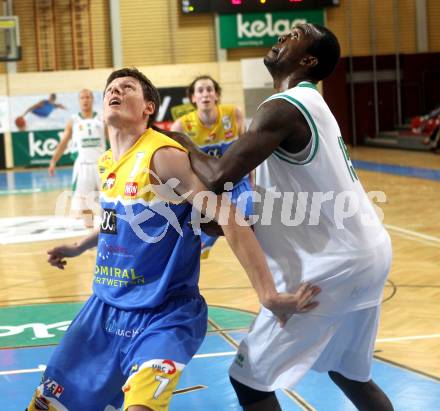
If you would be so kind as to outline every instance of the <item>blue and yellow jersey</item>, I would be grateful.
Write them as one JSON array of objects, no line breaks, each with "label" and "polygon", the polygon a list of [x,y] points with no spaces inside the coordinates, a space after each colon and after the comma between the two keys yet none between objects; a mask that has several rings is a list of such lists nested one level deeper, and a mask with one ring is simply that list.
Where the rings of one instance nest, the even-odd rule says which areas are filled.
[{"label": "blue and yellow jersey", "polygon": [[103,215],[99,237],[93,289],[98,298],[113,306],[123,309],[146,309],[156,307],[174,296],[192,296],[198,294],[200,247],[200,239],[194,233],[190,226],[192,206],[188,203],[173,204],[160,200],[153,191],[150,185],[159,183],[150,181],[150,162],[156,150],[165,147],[173,147],[185,151],[177,142],[149,128],[139,139],[118,161],[114,161],[111,150],[106,151],[99,160],[99,168],[102,184],[100,200]]},{"label": "blue and yellow jersey", "polygon": [[216,105],[219,112],[217,121],[213,126],[208,128],[200,120],[197,111],[192,112],[185,115],[180,118],[183,130],[192,140],[197,145],[207,154],[217,157],[221,157],[228,148],[239,136],[239,130],[235,113],[236,107],[233,105],[222,105]]}]

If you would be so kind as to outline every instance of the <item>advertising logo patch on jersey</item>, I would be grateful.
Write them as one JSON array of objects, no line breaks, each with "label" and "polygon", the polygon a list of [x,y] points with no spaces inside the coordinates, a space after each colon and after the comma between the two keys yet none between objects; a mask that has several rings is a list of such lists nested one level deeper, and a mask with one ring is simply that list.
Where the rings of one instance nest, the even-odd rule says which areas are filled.
[{"label": "advertising logo patch on jersey", "polygon": [[220,158],[222,155],[221,148],[219,147],[211,146],[213,147],[208,147],[208,148],[205,152],[209,155],[213,157]]},{"label": "advertising logo patch on jersey", "polygon": [[242,353],[238,352],[236,355],[234,362],[237,365],[242,368],[243,368],[244,363],[245,359],[244,355]]},{"label": "advertising logo patch on jersey", "polygon": [[117,220],[116,213],[114,209],[103,209],[102,219],[101,224],[100,232],[102,233],[109,234],[117,234]]},{"label": "advertising logo patch on jersey", "polygon": [[110,173],[107,177],[107,178],[103,186],[103,190],[108,190],[112,188],[115,184],[116,178],[116,174],[114,173]]},{"label": "advertising logo patch on jersey", "polygon": [[137,195],[138,191],[138,183],[136,182],[126,182],[125,186],[125,190],[124,192],[125,196],[134,197]]},{"label": "advertising logo patch on jersey", "polygon": [[44,384],[45,389],[58,399],[64,391],[64,388],[54,380],[50,379],[46,379],[43,384]]},{"label": "advertising logo patch on jersey", "polygon": [[177,370],[176,366],[172,360],[162,360],[164,361],[153,363],[152,368],[157,370],[159,372],[165,373],[169,375],[173,375],[176,371]]}]

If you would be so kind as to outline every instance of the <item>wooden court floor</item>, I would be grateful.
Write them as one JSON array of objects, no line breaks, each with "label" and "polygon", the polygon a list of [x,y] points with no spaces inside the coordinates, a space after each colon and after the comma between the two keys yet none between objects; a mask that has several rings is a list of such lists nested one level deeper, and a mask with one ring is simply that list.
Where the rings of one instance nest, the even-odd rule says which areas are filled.
[{"label": "wooden court floor", "polygon": [[[387,201],[380,205],[384,213],[384,222],[392,237],[394,257],[391,273],[385,290],[381,322],[376,345],[376,356],[383,359],[440,379],[440,184],[440,180],[408,176],[403,167],[440,170],[440,157],[430,153],[364,148],[350,149],[352,159],[362,162],[396,165],[396,173],[367,170],[362,167],[358,168],[358,174],[367,191],[384,191]],[[90,250],[80,257],[70,261],[65,271],[60,271],[50,267],[46,262],[46,250],[62,242],[75,241],[68,239],[19,244],[2,245],[0,249],[0,307],[51,302],[82,301],[90,295],[95,254],[95,250]],[[200,281],[201,291],[209,304],[238,308],[258,312],[258,302],[246,276],[224,240],[220,239],[212,250],[209,260],[203,261]],[[9,217],[47,215],[53,214],[58,191],[48,191],[38,193],[1,196],[0,218]]]}]

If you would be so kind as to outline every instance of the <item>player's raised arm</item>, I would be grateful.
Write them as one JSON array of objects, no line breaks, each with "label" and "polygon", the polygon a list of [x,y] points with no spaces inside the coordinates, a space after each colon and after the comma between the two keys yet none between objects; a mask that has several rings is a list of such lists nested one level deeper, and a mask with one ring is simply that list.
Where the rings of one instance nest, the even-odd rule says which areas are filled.
[{"label": "player's raised arm", "polygon": [[42,100],[38,102],[29,107],[22,115],[23,118],[26,114],[44,106],[45,102],[46,101]]},{"label": "player's raised arm", "polygon": [[312,299],[320,292],[319,288],[307,284],[303,285],[293,294],[281,294],[277,292],[273,279],[262,250],[254,234],[243,217],[239,214],[234,206],[224,201],[222,197],[207,191],[206,187],[191,168],[187,154],[175,148],[159,149],[155,154],[152,162],[153,170],[163,182],[178,178],[179,184],[173,189],[180,195],[184,195],[198,211],[216,220],[222,227],[227,240],[246,272],[257,293],[260,302],[277,316],[281,323],[285,322],[290,314],[297,312],[307,312],[319,304]]}]

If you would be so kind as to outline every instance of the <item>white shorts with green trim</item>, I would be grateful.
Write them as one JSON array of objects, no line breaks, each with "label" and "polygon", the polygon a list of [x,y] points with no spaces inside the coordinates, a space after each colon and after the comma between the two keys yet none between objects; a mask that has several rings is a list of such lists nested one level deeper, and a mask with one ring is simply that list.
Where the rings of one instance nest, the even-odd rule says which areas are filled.
[{"label": "white shorts with green trim", "polygon": [[311,369],[320,372],[335,371],[350,379],[358,381],[368,381],[371,377],[371,366],[374,346],[380,315],[380,305],[355,311],[332,317],[315,315],[310,313],[293,315],[282,329],[271,312],[263,308],[255,320],[248,334],[242,341],[230,370],[231,377],[244,384],[260,391],[272,391],[276,389],[291,388]]},{"label": "white shorts with green trim", "polygon": [[98,167],[96,163],[89,163],[78,161],[74,162],[72,181],[72,190],[73,194],[72,199],[72,210],[89,210],[93,209],[99,197],[100,184],[100,180],[98,172]]}]

